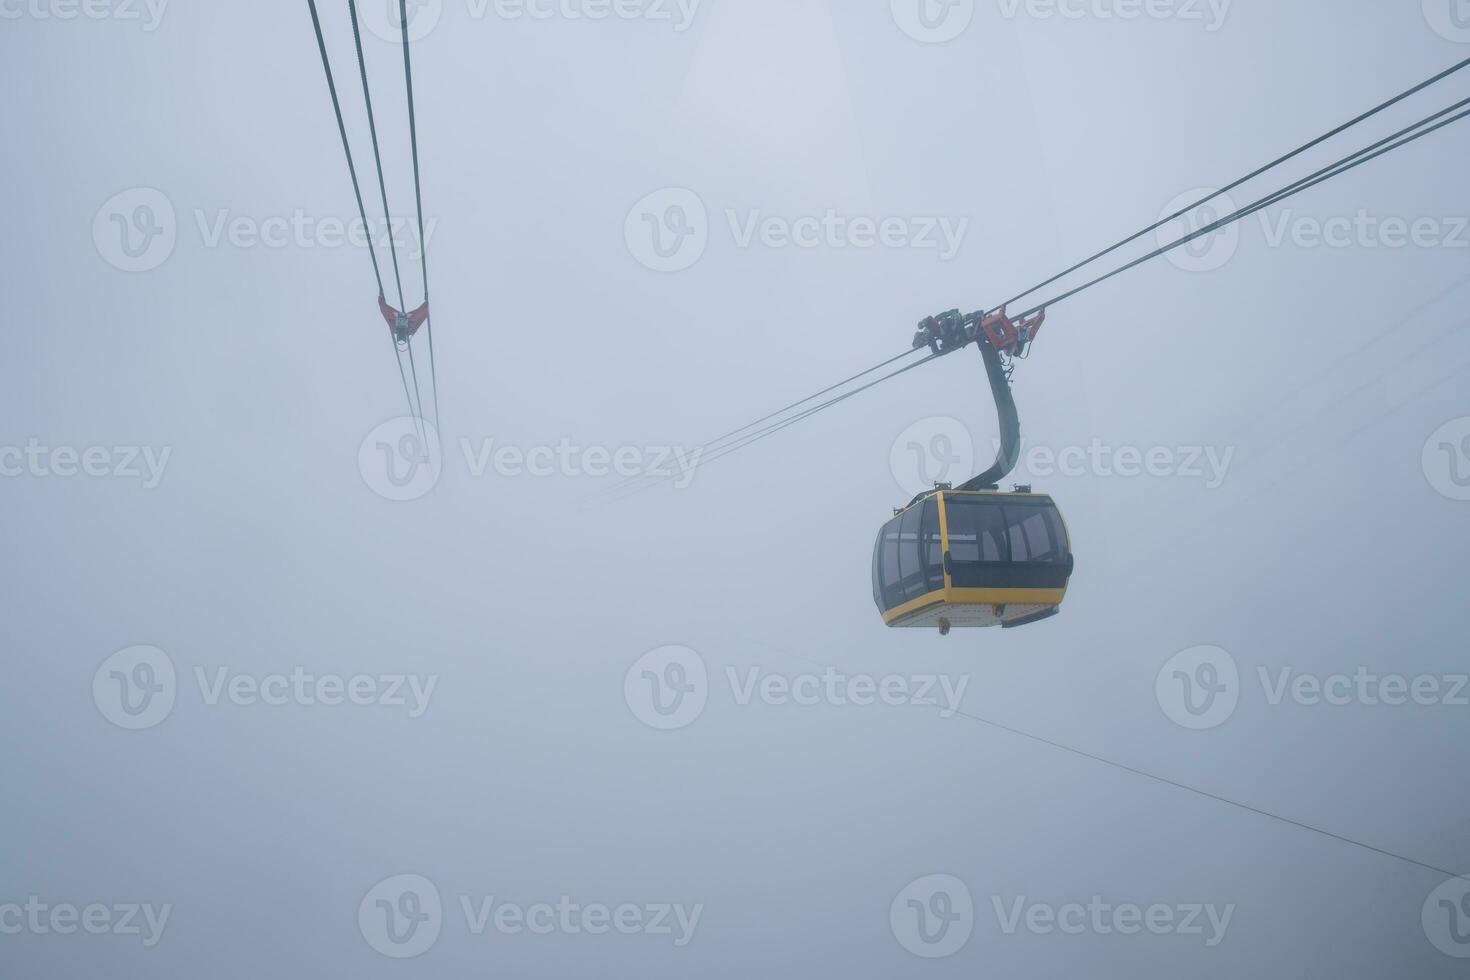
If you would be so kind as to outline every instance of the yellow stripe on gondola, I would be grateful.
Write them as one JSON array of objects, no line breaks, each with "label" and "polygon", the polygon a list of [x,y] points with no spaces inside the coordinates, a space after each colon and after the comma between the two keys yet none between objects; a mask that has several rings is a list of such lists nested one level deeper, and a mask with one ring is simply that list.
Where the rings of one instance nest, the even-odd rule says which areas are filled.
[{"label": "yellow stripe on gondola", "polygon": [[950,602],[963,605],[1059,605],[1064,601],[1066,589],[949,589]]},{"label": "yellow stripe on gondola", "polygon": [[931,607],[938,605],[1000,606],[1060,606],[1065,598],[1066,589],[960,589],[948,587],[909,601],[884,613],[885,624],[891,624],[911,617]]},{"label": "yellow stripe on gondola", "polygon": [[949,590],[945,589],[932,592],[917,599],[907,602],[900,606],[888,611],[884,615],[885,623],[891,623],[897,620],[905,618],[933,605],[942,604],[947,601],[946,597]]}]

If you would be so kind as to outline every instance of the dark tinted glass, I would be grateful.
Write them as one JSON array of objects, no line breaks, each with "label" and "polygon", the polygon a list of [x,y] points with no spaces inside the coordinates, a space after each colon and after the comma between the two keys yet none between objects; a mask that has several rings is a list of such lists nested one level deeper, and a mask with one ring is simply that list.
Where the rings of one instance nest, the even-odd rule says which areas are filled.
[{"label": "dark tinted glass", "polygon": [[892,608],[902,603],[899,587],[900,582],[899,547],[901,518],[896,518],[884,527],[879,544],[879,569],[882,592],[882,603],[885,608]]},{"label": "dark tinted glass", "polygon": [[1009,502],[1004,506],[1008,528],[1012,559],[1017,562],[1060,563],[1066,558],[1066,542],[1057,513],[1053,505]]},{"label": "dark tinted glass", "polygon": [[919,597],[926,592],[925,579],[925,569],[922,561],[921,532],[923,512],[919,505],[911,508],[903,515],[900,525],[899,560],[901,577],[900,590],[904,601]]},{"label": "dark tinted glass", "polygon": [[948,496],[945,502],[951,555],[954,561],[968,563],[1009,561],[1005,531],[1005,516],[997,499],[979,497]]},{"label": "dark tinted glass", "polygon": [[1069,547],[1059,513],[1050,498],[1040,497],[947,495],[945,499],[951,557],[954,562],[952,581],[957,588],[1064,588],[1070,575]]}]

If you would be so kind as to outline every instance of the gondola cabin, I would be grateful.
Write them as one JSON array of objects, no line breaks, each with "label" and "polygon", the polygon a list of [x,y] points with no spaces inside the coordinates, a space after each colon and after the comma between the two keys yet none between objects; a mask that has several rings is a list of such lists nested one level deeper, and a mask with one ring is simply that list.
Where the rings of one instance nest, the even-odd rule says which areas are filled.
[{"label": "gondola cabin", "polygon": [[1074,563],[1065,522],[1051,496],[1027,492],[938,490],[915,501],[881,529],[875,549],[872,572],[875,601],[888,627],[938,627],[945,634],[953,627],[1024,626],[1056,615],[1064,599]]}]

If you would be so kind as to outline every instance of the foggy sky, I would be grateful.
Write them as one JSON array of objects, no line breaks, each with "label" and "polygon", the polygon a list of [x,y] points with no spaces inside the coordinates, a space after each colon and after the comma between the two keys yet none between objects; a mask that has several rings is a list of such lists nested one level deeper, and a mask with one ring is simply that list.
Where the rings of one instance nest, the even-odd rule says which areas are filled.
[{"label": "foggy sky", "polygon": [[[1470,441],[1454,456],[1470,394],[1468,130],[1454,126],[1254,218],[1196,262],[1159,260],[1056,307],[1015,384],[1034,482],[1064,508],[1078,564],[1062,615],[1022,631],[885,631],[868,583],[874,533],[912,495],[909,441],[990,459],[995,422],[974,351],[911,372],[669,486],[613,502],[583,469],[624,449],[647,466],[901,351],[925,314],[990,306],[1160,216],[1183,194],[1218,186],[1470,54],[1470,35],[1429,2],[1160,3],[1161,17],[1114,18],[1122,0],[1063,6],[980,0],[958,37],[926,44],[910,7],[800,0],[627,3],[603,20],[579,4],[432,4],[413,48],[441,411],[439,480],[418,500],[387,500],[377,443],[408,428],[367,251],[332,236],[357,213],[305,4],[104,4],[66,20],[60,0],[2,4],[9,342],[0,372],[4,524],[5,683],[0,686],[0,903],[169,907],[161,936],[0,931],[0,977],[305,977],[1460,977],[1466,967],[1431,939],[1447,872],[1470,872],[1470,706],[1270,696],[1283,677],[1462,677]],[[490,904],[700,909],[690,935],[471,927]],[[1017,906],[1078,905],[1230,909],[1224,935],[1098,929],[1004,928]],[[1201,647],[1223,649],[1239,671],[1229,719],[1200,731],[1174,723],[1157,683],[1175,655]],[[369,28],[364,39],[394,217],[413,213],[401,51]],[[403,962],[374,948],[375,888],[403,874],[428,880],[442,902],[437,942]],[[959,707],[745,696],[826,673],[964,685]],[[172,706],[156,724],[129,731],[107,705],[113,655],[141,645],[173,665]],[[645,654],[686,647],[705,668],[698,717],[661,731],[638,700]],[[902,933],[906,888],[948,875],[974,903],[968,939],[947,957]],[[699,201],[703,250],[687,268],[658,272],[638,238],[642,201]],[[1240,205],[1463,96],[1459,78],[1232,196]],[[380,205],[344,4],[321,10],[371,216]],[[161,197],[172,248],[129,258],[120,228]],[[370,705],[302,696],[292,675],[371,680]],[[26,461],[26,449],[105,449],[95,477]],[[852,221],[900,220],[902,244],[854,245]],[[776,242],[804,218],[844,231],[807,247]],[[1168,451],[1159,473],[1118,474],[1119,452]],[[423,296],[416,252],[399,254],[408,305]],[[514,459],[560,453],[544,477]]]}]

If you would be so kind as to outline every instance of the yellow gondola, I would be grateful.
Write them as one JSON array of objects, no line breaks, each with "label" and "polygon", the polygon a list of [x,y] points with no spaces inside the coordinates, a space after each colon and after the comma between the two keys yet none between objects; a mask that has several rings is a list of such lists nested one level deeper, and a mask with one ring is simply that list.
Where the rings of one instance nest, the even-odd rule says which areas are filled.
[{"label": "yellow gondola", "polygon": [[915,499],[880,530],[872,562],[873,598],[889,627],[937,627],[945,635],[954,627],[1019,627],[1049,618],[1059,612],[1075,565],[1066,524],[1052,497],[1018,486],[1014,492],[1000,492],[998,482],[1014,469],[1020,450],[1020,426],[1004,358],[1024,355],[1044,320],[1044,314],[1012,321],[1003,311],[989,316],[963,316],[957,311],[924,320],[915,339],[915,347],[930,345],[938,356],[976,344],[982,354],[1000,422],[1000,450],[992,467],[957,489],[943,484]]},{"label": "yellow gondola", "polygon": [[1066,524],[1051,496],[1023,491],[1014,492],[938,490],[920,498],[888,523],[880,532],[873,559],[874,598],[888,627],[937,627],[946,634],[951,627],[1023,626],[1056,615],[1063,601],[1074,565]]}]

